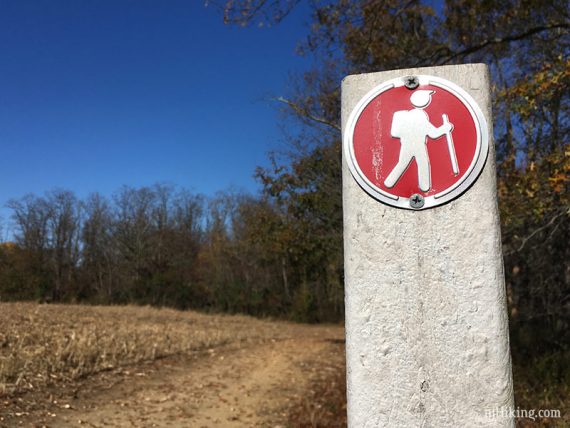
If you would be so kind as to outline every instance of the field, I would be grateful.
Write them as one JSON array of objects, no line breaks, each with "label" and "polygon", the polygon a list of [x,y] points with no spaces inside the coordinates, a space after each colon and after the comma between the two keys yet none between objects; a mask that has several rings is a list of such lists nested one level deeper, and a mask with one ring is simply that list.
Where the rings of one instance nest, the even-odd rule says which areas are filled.
[{"label": "field", "polygon": [[[211,315],[145,307],[103,307],[1,303],[0,311],[0,426],[44,426],[48,427],[87,426],[272,426],[280,425],[322,426],[331,410],[320,404],[307,403],[313,385],[325,386],[343,369],[343,330],[337,326],[307,326],[282,322],[263,321],[243,316]],[[337,383],[336,387],[343,395],[345,386]]]},{"label": "field", "polygon": [[[0,303],[0,427],[28,426],[35,427],[120,427],[124,426],[147,427],[216,427],[346,427],[346,409],[343,328],[332,325],[311,326],[277,321],[264,321],[245,316],[209,315],[193,312],[130,306],[105,307],[22,303]],[[562,358],[526,362],[515,359],[514,373],[517,407],[524,409],[562,409],[563,419],[517,419],[517,427],[566,427],[569,390],[563,375],[567,370]]]}]

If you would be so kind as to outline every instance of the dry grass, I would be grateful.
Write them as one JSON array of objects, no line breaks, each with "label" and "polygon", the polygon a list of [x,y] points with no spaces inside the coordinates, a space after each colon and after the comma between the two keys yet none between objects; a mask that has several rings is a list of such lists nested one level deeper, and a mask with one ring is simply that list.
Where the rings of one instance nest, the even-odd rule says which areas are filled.
[{"label": "dry grass", "polygon": [[255,342],[280,338],[280,323],[269,323],[243,316],[215,316],[196,313],[146,307],[99,307],[64,305],[40,305],[32,303],[0,303],[0,396],[5,396],[59,382],[73,381],[95,373],[166,356],[209,348],[231,343]]},{"label": "dry grass", "polygon": [[536,409],[560,410],[562,418],[553,418],[517,419],[517,428],[551,427],[562,428],[570,426],[570,351],[559,350],[530,359],[520,357],[512,359],[514,363],[513,370],[516,408],[529,410]]},{"label": "dry grass", "polygon": [[307,392],[305,397],[288,410],[289,415],[288,426],[295,428],[343,428],[347,426],[346,402],[346,380],[344,343],[336,343],[332,352],[320,361],[313,362],[305,370],[309,377],[310,388]]}]

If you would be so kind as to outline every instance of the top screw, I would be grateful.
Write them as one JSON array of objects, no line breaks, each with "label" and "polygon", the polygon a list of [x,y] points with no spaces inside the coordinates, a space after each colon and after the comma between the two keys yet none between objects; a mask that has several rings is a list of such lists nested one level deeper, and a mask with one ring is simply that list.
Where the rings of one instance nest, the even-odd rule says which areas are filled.
[{"label": "top screw", "polygon": [[405,87],[411,90],[416,89],[419,85],[419,79],[415,76],[406,76],[404,79],[404,81]]}]

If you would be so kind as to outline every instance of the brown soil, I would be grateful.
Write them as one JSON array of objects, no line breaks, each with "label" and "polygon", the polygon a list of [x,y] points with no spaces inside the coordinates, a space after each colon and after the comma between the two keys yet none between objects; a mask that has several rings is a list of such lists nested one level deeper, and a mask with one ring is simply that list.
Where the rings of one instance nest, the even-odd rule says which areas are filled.
[{"label": "brown soil", "polygon": [[97,374],[81,381],[51,387],[39,392],[31,391],[4,401],[0,411],[1,418],[0,427],[26,426],[39,427],[227,427],[271,427],[286,426],[290,408],[303,401],[308,395],[312,373],[321,363],[337,357],[343,337],[343,329],[335,326],[310,327],[290,324],[284,338],[251,343],[226,345]]}]

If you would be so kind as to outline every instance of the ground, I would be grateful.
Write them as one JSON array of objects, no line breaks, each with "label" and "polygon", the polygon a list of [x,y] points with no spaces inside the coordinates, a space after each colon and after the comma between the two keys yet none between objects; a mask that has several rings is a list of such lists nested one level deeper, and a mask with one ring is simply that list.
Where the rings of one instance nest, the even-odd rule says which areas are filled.
[{"label": "ground", "polygon": [[[153,359],[104,370],[74,379],[47,383],[5,394],[0,409],[0,426],[67,427],[268,427],[288,426],[290,422],[289,411],[309,396],[316,377],[322,378],[325,370],[337,371],[343,360],[342,355],[343,329],[338,326],[311,326],[287,323],[260,324],[257,320],[248,321],[242,316],[235,321],[244,328],[260,332],[258,337],[253,333],[245,339],[226,340],[208,347],[200,347]],[[227,316],[223,321],[233,326],[233,318]]]}]

